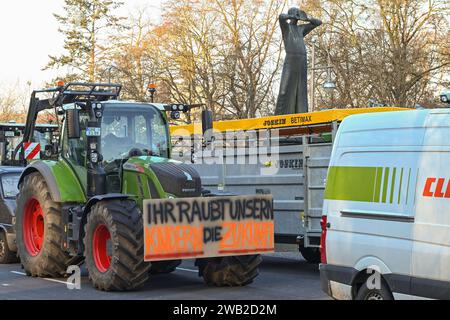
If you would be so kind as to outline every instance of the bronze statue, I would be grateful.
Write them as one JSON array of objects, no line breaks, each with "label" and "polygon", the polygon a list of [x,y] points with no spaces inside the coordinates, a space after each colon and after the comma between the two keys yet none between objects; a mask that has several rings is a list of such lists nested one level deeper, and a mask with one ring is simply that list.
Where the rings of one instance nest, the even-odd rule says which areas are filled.
[{"label": "bronze statue", "polygon": [[[303,11],[298,8],[290,8],[287,14],[280,14],[279,19],[282,32],[286,54],[281,81],[280,88],[276,109],[276,115],[292,114],[297,113],[304,113],[308,112],[307,68],[307,54],[304,39],[311,31],[322,24],[320,20],[310,17]],[[309,22],[305,24],[298,24],[299,21]]]}]

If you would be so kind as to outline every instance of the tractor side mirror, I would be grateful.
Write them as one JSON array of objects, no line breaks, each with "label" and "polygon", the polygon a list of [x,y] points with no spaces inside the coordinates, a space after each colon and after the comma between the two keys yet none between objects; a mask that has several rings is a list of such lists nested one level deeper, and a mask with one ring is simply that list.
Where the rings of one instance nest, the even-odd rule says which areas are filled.
[{"label": "tractor side mirror", "polygon": [[79,139],[81,136],[80,127],[79,110],[77,109],[70,109],[72,110],[67,110],[67,115],[66,120],[68,131],[68,138],[71,139]]},{"label": "tractor side mirror", "polygon": [[205,135],[205,133],[212,130],[213,128],[213,115],[212,111],[208,110],[203,110],[202,113],[202,127],[203,135]]}]

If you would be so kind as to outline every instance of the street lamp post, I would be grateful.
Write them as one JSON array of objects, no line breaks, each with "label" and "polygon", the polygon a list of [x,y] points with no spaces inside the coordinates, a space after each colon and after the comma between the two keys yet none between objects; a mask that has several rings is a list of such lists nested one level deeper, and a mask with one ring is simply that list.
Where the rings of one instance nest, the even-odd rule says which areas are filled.
[{"label": "street lamp post", "polygon": [[333,67],[331,65],[330,56],[328,55],[328,66],[316,66],[316,44],[317,43],[313,42],[311,58],[311,63],[312,67],[310,68],[311,72],[310,94],[311,108],[311,112],[314,112],[316,108],[315,89],[316,91],[316,71],[322,70],[326,70],[327,74],[326,80],[323,84],[323,89],[331,91],[336,89],[336,83],[332,76]]}]

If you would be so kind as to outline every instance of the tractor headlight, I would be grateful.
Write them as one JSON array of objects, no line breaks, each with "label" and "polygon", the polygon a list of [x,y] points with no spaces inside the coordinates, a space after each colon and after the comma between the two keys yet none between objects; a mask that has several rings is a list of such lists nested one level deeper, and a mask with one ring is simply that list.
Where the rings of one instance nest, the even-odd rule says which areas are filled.
[{"label": "tractor headlight", "polygon": [[449,100],[448,96],[444,94],[445,95],[441,95],[441,102],[446,103],[450,102],[449,101]]}]

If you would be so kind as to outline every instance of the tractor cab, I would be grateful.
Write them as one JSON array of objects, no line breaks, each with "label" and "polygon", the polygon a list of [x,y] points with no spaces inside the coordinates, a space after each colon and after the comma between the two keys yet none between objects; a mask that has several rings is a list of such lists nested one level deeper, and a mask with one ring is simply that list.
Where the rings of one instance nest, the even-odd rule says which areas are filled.
[{"label": "tractor cab", "polygon": [[[0,123],[0,165],[5,166],[15,166],[20,164],[18,155],[18,151],[21,147],[25,128],[25,124],[20,124],[13,122],[8,123]],[[59,128],[57,125],[49,124],[36,124],[31,140],[32,143],[36,143],[43,146],[50,145],[58,134]],[[35,154],[35,158],[43,156],[43,150],[40,150],[39,153]]]},{"label": "tractor cab", "polygon": [[72,122],[64,122],[62,141],[62,155],[77,171],[83,185],[87,186],[87,173],[88,163],[94,166],[100,163],[106,177],[106,188],[105,193],[120,193],[122,189],[121,179],[123,165],[130,159],[136,157],[147,157],[149,162],[156,161],[162,161],[170,158],[170,142],[166,115],[153,104],[124,102],[112,100],[90,107],[83,104],[76,103],[63,106],[64,111],[73,115],[67,118]]},{"label": "tractor cab", "polygon": [[[141,197],[161,198],[168,194],[180,197],[200,195],[201,187],[198,175],[185,165],[180,163],[176,166],[172,166],[169,127],[167,114],[176,119],[181,112],[188,112],[193,108],[197,108],[202,105],[169,104],[171,105],[137,102],[127,102],[118,100],[122,87],[117,84],[71,83],[67,85],[61,84],[57,88],[36,91],[32,94],[23,141],[32,142],[31,132],[37,127],[36,120],[42,111],[54,110],[60,126],[61,136],[51,145],[45,145],[45,160],[58,161],[70,167],[80,184],[86,199],[96,196],[115,193],[135,193],[134,184],[125,184],[125,175],[134,168],[152,167],[152,173],[158,175],[157,183],[151,183],[151,189],[140,193]],[[23,147],[20,158],[25,165],[34,159],[28,158]],[[194,178],[186,182],[185,171],[189,171]],[[212,127],[212,121],[204,121],[204,128]],[[178,182],[179,188],[174,188],[174,182]],[[206,119],[211,119],[211,116],[202,116]],[[173,175],[179,176],[178,180],[174,179]],[[205,110],[203,114],[210,115]]]},{"label": "tractor cab", "polygon": [[9,165],[13,159],[13,155],[15,147],[19,144],[23,133],[24,126],[19,124],[13,123],[4,123],[0,125],[0,159],[1,165]]}]

